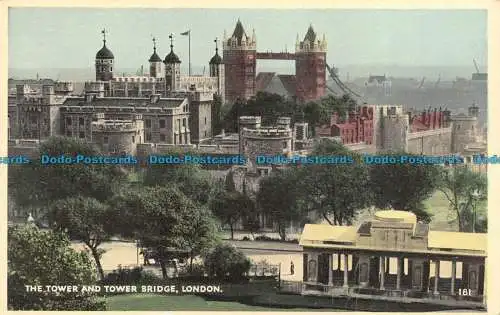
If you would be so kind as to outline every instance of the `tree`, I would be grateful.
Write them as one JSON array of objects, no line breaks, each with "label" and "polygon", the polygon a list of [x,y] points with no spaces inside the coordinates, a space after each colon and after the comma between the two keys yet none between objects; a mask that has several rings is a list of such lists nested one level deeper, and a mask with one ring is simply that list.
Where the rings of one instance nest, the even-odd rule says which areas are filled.
[{"label": "tree", "polygon": [[[430,215],[426,212],[423,202],[432,196],[438,187],[439,180],[441,172],[441,166],[433,164],[421,164],[397,163],[395,164],[374,164],[370,166],[370,185],[374,194],[375,205],[379,208],[392,208],[397,210],[412,211],[416,215],[418,219],[428,223],[431,219]],[[421,158],[419,155],[409,155],[405,153],[386,154],[397,159],[402,156]]]},{"label": "tree", "polygon": [[298,176],[299,173],[293,168],[286,170],[273,172],[270,177],[266,177],[261,181],[257,195],[257,204],[260,210],[273,221],[277,224],[278,231],[282,240],[286,240],[286,229],[291,222],[302,221],[307,217],[307,213],[302,210],[298,205],[297,200],[301,190],[303,189],[303,184]]},{"label": "tree", "polygon": [[487,225],[487,218],[478,217],[477,213],[477,209],[479,205],[487,200],[487,178],[483,174],[472,171],[466,166],[454,166],[450,169],[444,170],[438,188],[446,197],[450,204],[450,209],[455,212],[458,223],[459,231],[464,232],[486,231]]},{"label": "tree", "polygon": [[245,217],[250,216],[255,212],[255,206],[253,200],[244,194],[237,191],[223,191],[218,193],[212,201],[211,206],[212,211],[216,217],[220,219],[222,223],[229,226],[231,234],[231,239],[234,239],[234,229],[236,224]]},{"label": "tree", "polygon": [[314,134],[314,127],[329,123],[330,117],[333,113],[337,113],[338,117],[345,117],[346,113],[355,109],[357,102],[352,97],[347,94],[340,97],[332,95],[327,96],[318,101],[310,102],[306,103],[303,108],[301,108],[304,114],[304,118],[309,124],[312,128]]},{"label": "tree", "polygon": [[321,140],[313,150],[313,155],[331,157],[331,162],[327,159],[314,164],[308,164],[301,166],[300,171],[301,185],[304,187],[299,194],[302,206],[306,208],[308,212],[314,212],[318,214],[331,225],[339,225],[350,224],[358,211],[370,205],[372,201],[372,197],[369,184],[369,172],[367,166],[361,162],[361,156],[354,152],[350,151],[340,143],[329,140]]},{"label": "tree", "polygon": [[[115,223],[119,228],[123,236],[137,238],[144,247],[153,249],[156,253],[162,270],[163,278],[167,277],[166,262],[184,253],[201,251],[202,246],[194,247],[193,243],[207,244],[212,232],[212,223],[202,221],[212,219],[207,211],[200,216],[192,212],[200,205],[190,201],[177,187],[158,187],[145,187],[140,190],[124,191],[112,201],[113,206],[121,212]],[[192,229],[194,217],[196,225],[201,228],[195,234]]]},{"label": "tree", "polygon": [[277,94],[264,92],[258,92],[254,97],[246,101],[236,101],[224,118],[225,129],[235,132],[238,130],[238,120],[240,116],[262,116],[262,124],[274,124],[278,116],[283,116],[292,117],[301,111],[296,103],[286,100],[281,96]]},{"label": "tree", "polygon": [[212,214],[206,207],[202,206],[203,207],[195,207],[188,209],[185,220],[190,223],[185,228],[183,231],[183,237],[186,247],[190,253],[190,270],[192,273],[193,267],[193,261],[196,256],[205,254],[211,249],[215,247],[220,242],[219,229],[216,221],[213,217]]},{"label": "tree", "polygon": [[100,260],[104,251],[98,247],[105,241],[110,239],[114,231],[113,225],[117,212],[106,205],[93,198],[78,196],[55,201],[50,207],[49,214],[49,221],[53,223],[54,230],[66,231],[71,239],[83,242],[94,258],[101,279],[104,279],[104,272]]},{"label": "tree", "polygon": [[[202,169],[200,165],[196,164],[186,164],[174,164],[150,165],[147,169],[144,178],[144,184],[151,187],[158,186],[175,186],[192,200],[201,204],[207,204],[213,187],[211,175],[208,171]],[[198,155],[194,152],[181,152],[177,150],[172,150],[166,154],[181,157],[185,155]]]},{"label": "tree", "polygon": [[233,280],[239,279],[243,277],[243,275],[249,271],[251,264],[250,260],[239,250],[233,246],[230,245],[220,244],[209,253],[206,256],[204,260],[205,266],[209,276],[221,279],[228,277]]},{"label": "tree", "polygon": [[81,292],[71,293],[66,292],[56,293],[44,291],[40,292],[28,292],[25,286],[46,285],[59,285],[63,286],[72,285],[79,286],[95,284],[97,279],[91,261],[85,252],[77,252],[71,248],[71,244],[68,238],[62,233],[40,230],[34,225],[8,228],[8,308],[12,310],[44,310],[53,311],[57,310],[76,311],[86,311],[105,310],[105,302],[100,300],[92,293]]},{"label": "tree", "polygon": [[[44,165],[38,160],[26,165],[15,165],[9,166],[9,192],[19,206],[47,207],[50,202],[74,196],[76,192],[83,196],[92,197],[100,201],[106,201],[126,179],[126,172],[119,165],[101,164],[54,164]],[[45,154],[58,157],[62,155],[73,157],[78,154],[88,156],[101,156],[101,152],[90,144],[78,140],[59,137],[53,137],[41,145],[39,152],[40,156]]]}]

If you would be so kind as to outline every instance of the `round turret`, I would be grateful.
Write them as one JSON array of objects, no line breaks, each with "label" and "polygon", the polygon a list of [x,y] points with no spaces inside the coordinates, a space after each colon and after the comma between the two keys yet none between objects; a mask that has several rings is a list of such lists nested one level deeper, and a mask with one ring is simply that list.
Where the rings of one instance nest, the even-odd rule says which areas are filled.
[{"label": "round turret", "polygon": [[180,64],[181,62],[178,56],[171,50],[171,51],[165,58],[163,62],[166,64]]},{"label": "round turret", "polygon": [[209,63],[209,64],[213,64],[217,65],[222,63],[222,59],[218,53],[217,51],[214,56],[211,59]]},{"label": "round turret", "polygon": [[113,79],[113,72],[114,56],[112,52],[107,48],[106,43],[106,30],[102,30],[103,38],[103,47],[97,52],[95,61],[96,77],[96,81],[109,81]]},{"label": "round turret", "polygon": [[149,62],[162,62],[162,60],[156,52],[156,49],[149,59]]},{"label": "round turret", "polygon": [[105,42],[104,40],[104,44],[102,48],[98,51],[96,55],[96,59],[114,59],[114,56],[112,52],[107,47]]}]

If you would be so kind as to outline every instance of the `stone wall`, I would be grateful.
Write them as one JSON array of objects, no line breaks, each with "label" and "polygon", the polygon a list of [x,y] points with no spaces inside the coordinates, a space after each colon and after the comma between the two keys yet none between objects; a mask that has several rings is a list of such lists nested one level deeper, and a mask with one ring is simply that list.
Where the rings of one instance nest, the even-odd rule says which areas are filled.
[{"label": "stone wall", "polygon": [[442,128],[444,129],[429,130],[420,132],[410,133],[408,137],[408,152],[413,154],[436,155],[444,155],[454,153],[451,148],[452,142],[452,128]]}]

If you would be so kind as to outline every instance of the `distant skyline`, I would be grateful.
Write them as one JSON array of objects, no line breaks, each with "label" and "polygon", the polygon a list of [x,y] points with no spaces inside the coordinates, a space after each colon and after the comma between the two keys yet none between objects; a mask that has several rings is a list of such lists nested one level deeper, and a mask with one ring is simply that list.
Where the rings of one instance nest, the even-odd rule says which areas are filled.
[{"label": "distant skyline", "polygon": [[[230,36],[239,17],[248,35],[255,29],[258,51],[294,51],[297,33],[301,41],[310,24],[320,36],[325,35],[328,42],[327,62],[336,66],[357,65],[440,66],[447,67],[458,66],[473,67],[472,59],[476,59],[482,71],[487,71],[487,10],[298,10],[216,9],[140,9],[48,8],[10,8],[9,13],[9,68],[22,69],[49,68],[90,68],[94,66],[95,53],[102,47],[102,28],[108,30],[107,45],[114,53],[116,69],[139,69],[142,64],[147,72],[149,58],[153,50],[152,37],[156,37],[159,56],[163,58],[170,51],[168,35],[174,33],[174,50],[181,59],[183,73],[188,71],[188,37],[179,34],[191,29],[191,62],[194,70],[202,68],[215,53],[214,38],[222,39],[224,31]],[[258,71],[264,71],[268,68],[288,69],[293,74],[293,61],[258,61]]]}]

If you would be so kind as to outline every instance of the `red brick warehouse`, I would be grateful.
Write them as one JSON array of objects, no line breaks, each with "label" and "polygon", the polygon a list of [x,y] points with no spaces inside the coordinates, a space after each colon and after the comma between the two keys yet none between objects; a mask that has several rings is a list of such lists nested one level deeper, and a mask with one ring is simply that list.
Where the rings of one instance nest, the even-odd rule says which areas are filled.
[{"label": "red brick warehouse", "polygon": [[321,40],[311,25],[308,29],[303,41],[299,41],[299,37],[297,36],[295,53],[281,52],[283,53],[261,52],[257,52],[255,31],[254,30],[251,37],[247,35],[240,20],[238,20],[232,36],[228,38],[224,33],[223,52],[223,57],[225,68],[225,90],[226,102],[233,103],[238,99],[248,99],[256,94],[256,65],[257,59],[278,60],[295,60],[295,66],[296,70],[293,84],[295,85],[295,95],[298,101],[305,102],[319,99],[325,95],[326,77],[326,62],[327,42],[324,34]]}]

